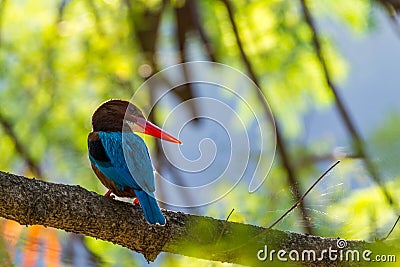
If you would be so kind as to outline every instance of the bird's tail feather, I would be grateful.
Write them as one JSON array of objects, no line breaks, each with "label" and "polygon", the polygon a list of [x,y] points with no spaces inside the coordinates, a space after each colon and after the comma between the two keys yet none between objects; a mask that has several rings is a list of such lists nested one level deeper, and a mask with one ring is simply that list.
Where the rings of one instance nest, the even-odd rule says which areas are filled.
[{"label": "bird's tail feather", "polygon": [[165,225],[166,222],[164,217],[156,200],[153,193],[149,194],[144,191],[140,190],[135,190],[136,197],[138,198],[145,218],[150,224],[155,224],[157,223],[161,225]]}]

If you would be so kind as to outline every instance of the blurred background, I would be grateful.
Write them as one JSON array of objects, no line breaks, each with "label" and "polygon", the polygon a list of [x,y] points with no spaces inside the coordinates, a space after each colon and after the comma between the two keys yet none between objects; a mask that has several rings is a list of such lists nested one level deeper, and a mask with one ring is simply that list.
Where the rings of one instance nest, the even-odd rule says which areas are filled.
[{"label": "blurred background", "polygon": [[[91,115],[98,105],[111,98],[130,99],[147,79],[159,71],[179,63],[198,60],[224,63],[248,75],[262,91],[249,87],[241,88],[240,96],[219,87],[186,85],[175,88],[148,113],[150,120],[172,132],[179,127],[179,138],[184,142],[179,151],[188,161],[190,171],[184,171],[167,157],[163,146],[153,138],[146,138],[156,171],[173,183],[192,186],[207,183],[222,176],[228,185],[237,176],[223,172],[229,164],[238,164],[242,159],[232,156],[231,136],[245,136],[254,143],[238,147],[249,153],[244,180],[222,198],[209,204],[192,207],[177,206],[159,203],[165,208],[224,219],[235,209],[228,220],[264,226],[268,226],[298,199],[325,169],[339,159],[343,161],[306,197],[305,202],[274,228],[324,236],[370,240],[385,237],[399,215],[400,157],[400,73],[398,68],[400,63],[400,0],[256,1],[230,0],[122,1],[113,0],[95,1],[13,1],[1,0],[0,7],[0,170],[58,183],[79,184],[89,190],[103,195],[106,190],[93,174],[88,160],[86,138],[91,129]],[[142,255],[110,243],[41,226],[21,226],[15,222],[2,219],[0,223],[0,257],[4,265],[27,266],[185,266],[190,263],[199,266],[227,265],[164,253],[153,263],[147,264]],[[268,176],[257,192],[249,193],[249,182],[259,159],[262,167],[269,169],[272,153],[265,154],[252,135],[258,136],[256,122],[268,127],[276,126],[276,155]],[[233,107],[238,116],[225,116],[222,124],[203,117],[206,111],[217,114],[220,109],[202,105],[200,101],[188,101],[202,97],[214,99]],[[142,107],[153,102],[159,93],[157,87],[149,87],[135,103]],[[266,119],[258,122],[246,109],[247,104]],[[400,229],[395,229],[387,242],[395,244],[400,237]],[[182,203],[191,203],[198,196],[189,194],[179,196]],[[179,103],[186,103],[176,116],[167,116]],[[265,96],[273,115],[274,125],[263,100]],[[235,125],[238,121],[246,127],[231,127],[226,132],[226,125]],[[165,87],[175,77],[165,76]],[[161,188],[157,188],[158,194],[169,195]]]}]

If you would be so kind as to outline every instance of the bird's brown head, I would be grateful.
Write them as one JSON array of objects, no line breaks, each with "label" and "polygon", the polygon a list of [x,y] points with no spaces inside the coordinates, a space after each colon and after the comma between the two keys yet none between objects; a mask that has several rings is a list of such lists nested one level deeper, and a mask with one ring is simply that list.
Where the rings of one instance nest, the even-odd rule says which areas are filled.
[{"label": "bird's brown head", "polygon": [[179,140],[159,128],[145,119],[140,109],[130,102],[123,100],[113,99],[105,102],[99,106],[92,116],[92,127],[94,132],[102,131],[103,132],[117,132],[128,131],[145,133],[167,141],[182,144]]},{"label": "bird's brown head", "polygon": [[144,119],[142,112],[133,104],[127,101],[121,100],[113,99],[105,102],[98,107],[94,113],[92,117],[92,123],[93,131],[116,132],[120,132],[124,129],[130,129],[128,122],[126,119],[131,114],[137,118],[141,118]]}]

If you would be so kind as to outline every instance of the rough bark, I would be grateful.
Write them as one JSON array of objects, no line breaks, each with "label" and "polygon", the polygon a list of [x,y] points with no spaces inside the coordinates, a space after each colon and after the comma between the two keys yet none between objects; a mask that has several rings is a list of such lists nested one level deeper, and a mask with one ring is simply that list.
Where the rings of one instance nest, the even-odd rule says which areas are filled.
[{"label": "rough bark", "polygon": [[[283,249],[288,251],[293,249],[299,251],[313,249],[318,253],[327,248],[337,249],[337,239],[306,235],[296,233],[273,230],[265,231],[265,228],[246,224],[237,223],[205,217],[164,210],[163,212],[167,220],[166,226],[150,225],[145,221],[139,206],[107,198],[76,185],[55,184],[12,174],[0,172],[0,216],[17,222],[23,225],[42,225],[89,236],[114,243],[143,254],[147,260],[153,261],[161,251],[210,260],[235,263],[254,266],[267,264],[268,260],[263,262],[257,259],[257,253],[267,245],[269,251]],[[382,250],[386,254],[394,254],[400,250],[385,245],[381,242],[370,243],[362,241],[347,241],[346,249],[371,250],[375,254]],[[341,266],[341,262],[327,259],[313,263],[305,262],[299,262],[308,266]],[[365,262],[351,262],[352,266],[363,266]],[[274,266],[278,263],[275,252],[274,259]]]}]

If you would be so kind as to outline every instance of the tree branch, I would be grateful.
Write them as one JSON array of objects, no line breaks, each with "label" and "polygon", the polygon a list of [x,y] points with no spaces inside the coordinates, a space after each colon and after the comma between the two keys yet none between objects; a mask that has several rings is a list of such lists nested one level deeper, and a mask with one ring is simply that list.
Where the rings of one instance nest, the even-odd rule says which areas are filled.
[{"label": "tree branch", "polygon": [[[265,228],[222,220],[170,211],[163,211],[167,221],[166,226],[150,225],[145,221],[139,206],[124,202],[113,200],[88,191],[80,186],[75,186],[51,183],[7,173],[0,172],[0,216],[9,219],[14,220],[23,225],[42,225],[89,236],[117,244],[143,254],[148,261],[153,261],[161,251],[210,260],[236,263],[255,266],[266,264],[257,259],[257,253],[267,245],[269,251],[283,249],[287,251],[294,249],[300,251],[307,249],[314,249],[317,253],[330,247],[336,249],[337,239],[320,237],[273,230],[268,231],[264,234],[258,236]],[[362,241],[347,241],[348,248],[357,249],[370,249],[376,254],[378,250],[393,253],[399,249],[389,247],[381,242],[369,243]],[[340,262],[325,260],[311,264],[305,261],[300,263],[310,266],[339,266]],[[222,230],[223,232],[219,241],[215,242]]]}]

